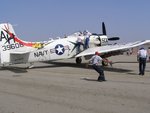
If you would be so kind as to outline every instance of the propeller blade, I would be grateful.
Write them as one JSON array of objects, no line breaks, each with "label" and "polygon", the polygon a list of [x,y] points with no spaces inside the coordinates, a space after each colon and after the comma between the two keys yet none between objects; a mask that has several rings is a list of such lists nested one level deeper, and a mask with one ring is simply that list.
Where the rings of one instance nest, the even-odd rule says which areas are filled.
[{"label": "propeller blade", "polygon": [[[92,35],[94,35],[98,36],[98,39],[101,43],[101,39],[100,36],[107,35],[106,30],[105,24],[106,23],[102,22],[102,34],[92,33]],[[118,37],[112,37],[107,39],[110,41],[115,41],[121,39]]]},{"label": "propeller blade", "polygon": [[121,39],[118,37],[112,37],[107,39],[110,41],[115,41]]},{"label": "propeller blade", "polygon": [[102,31],[103,35],[107,35],[105,25],[103,21],[102,23]]}]

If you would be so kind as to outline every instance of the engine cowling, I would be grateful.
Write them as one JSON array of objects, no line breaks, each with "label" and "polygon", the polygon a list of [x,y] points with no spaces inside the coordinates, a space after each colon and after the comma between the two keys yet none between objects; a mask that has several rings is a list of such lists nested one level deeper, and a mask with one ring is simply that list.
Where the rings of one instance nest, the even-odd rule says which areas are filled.
[{"label": "engine cowling", "polygon": [[103,35],[99,36],[101,35],[91,35],[90,38],[90,44],[94,44],[96,46],[103,46],[108,44],[108,40],[107,36]]}]

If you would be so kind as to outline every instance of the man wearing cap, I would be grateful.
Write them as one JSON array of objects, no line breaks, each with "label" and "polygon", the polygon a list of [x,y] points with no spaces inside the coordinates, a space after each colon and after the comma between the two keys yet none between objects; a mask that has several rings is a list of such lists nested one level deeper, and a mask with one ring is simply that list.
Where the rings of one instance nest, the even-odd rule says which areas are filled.
[{"label": "man wearing cap", "polygon": [[137,56],[137,58],[139,62],[139,75],[144,75],[145,72],[146,62],[148,55],[147,50],[144,50],[146,49],[142,47],[142,48],[139,49]]},{"label": "man wearing cap", "polygon": [[93,55],[89,62],[90,63],[92,64],[93,69],[95,69],[99,74],[98,81],[103,82],[101,81],[106,81],[105,78],[103,68],[98,64],[101,63],[103,59],[99,56],[101,54],[97,52],[96,51],[94,57]]}]

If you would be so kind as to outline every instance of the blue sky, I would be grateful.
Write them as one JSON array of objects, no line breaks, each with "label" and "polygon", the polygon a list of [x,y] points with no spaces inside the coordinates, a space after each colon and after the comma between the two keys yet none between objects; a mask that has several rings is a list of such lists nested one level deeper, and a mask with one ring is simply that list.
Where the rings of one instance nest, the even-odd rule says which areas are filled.
[{"label": "blue sky", "polygon": [[69,35],[77,31],[87,29],[91,32],[97,33],[101,33],[101,22],[105,21],[107,32],[108,37],[117,36],[121,38],[120,42],[127,42],[148,39],[150,39],[150,1],[148,0],[86,0],[29,0],[3,0],[0,4],[0,23],[6,22],[13,23],[16,34],[22,39],[28,41],[39,41],[48,40],[50,37],[53,38],[60,36],[61,37],[65,35]]}]

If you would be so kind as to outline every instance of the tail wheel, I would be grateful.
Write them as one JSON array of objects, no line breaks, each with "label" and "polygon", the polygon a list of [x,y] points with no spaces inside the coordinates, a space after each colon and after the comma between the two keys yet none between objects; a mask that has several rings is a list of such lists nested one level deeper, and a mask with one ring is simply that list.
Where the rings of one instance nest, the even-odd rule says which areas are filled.
[{"label": "tail wheel", "polygon": [[76,59],[76,63],[79,64],[81,64],[82,60],[81,57],[77,57]]},{"label": "tail wheel", "polygon": [[104,66],[108,66],[108,61],[107,63],[108,59],[104,59],[107,61],[102,61],[102,65]]}]

